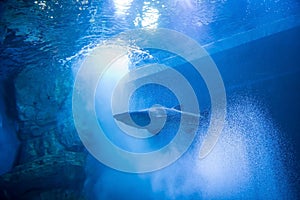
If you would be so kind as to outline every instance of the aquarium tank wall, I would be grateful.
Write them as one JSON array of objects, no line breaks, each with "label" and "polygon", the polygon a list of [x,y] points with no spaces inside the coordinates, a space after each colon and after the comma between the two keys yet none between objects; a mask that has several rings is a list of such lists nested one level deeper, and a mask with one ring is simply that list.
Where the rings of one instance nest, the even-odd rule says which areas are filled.
[{"label": "aquarium tank wall", "polygon": [[300,92],[300,2],[296,0],[140,0],[5,0],[0,2],[0,199],[68,200],[79,199],[117,199],[177,199],[298,199],[300,188],[300,138],[299,134]]}]

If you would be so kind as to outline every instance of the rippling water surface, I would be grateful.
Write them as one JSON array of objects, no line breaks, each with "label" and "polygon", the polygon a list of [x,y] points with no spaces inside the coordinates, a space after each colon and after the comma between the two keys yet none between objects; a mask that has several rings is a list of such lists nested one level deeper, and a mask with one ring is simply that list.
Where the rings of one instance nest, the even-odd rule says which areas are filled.
[{"label": "rippling water surface", "polygon": [[217,41],[254,28],[298,14],[300,3],[294,0],[240,1],[215,0],[193,1],[194,0],[174,1],[140,1],[128,0],[116,1],[72,0],[68,1],[46,0],[19,1],[9,0],[0,3],[1,13],[0,47],[1,65],[1,77],[10,76],[21,70],[26,66],[31,67],[37,66],[42,67],[46,70],[52,67],[59,67],[63,69],[72,66],[75,60],[81,57],[91,48],[100,42],[124,30],[136,28],[157,28],[161,27],[173,29],[184,33],[192,37],[203,45]]}]

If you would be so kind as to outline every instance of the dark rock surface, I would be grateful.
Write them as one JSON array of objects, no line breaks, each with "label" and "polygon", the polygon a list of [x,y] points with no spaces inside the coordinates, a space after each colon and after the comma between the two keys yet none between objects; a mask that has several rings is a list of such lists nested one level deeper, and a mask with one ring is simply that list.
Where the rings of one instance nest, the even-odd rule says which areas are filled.
[{"label": "dark rock surface", "polygon": [[14,80],[16,106],[18,113],[19,128],[18,135],[21,142],[18,155],[15,163],[15,167],[9,172],[0,176],[0,199],[84,199],[82,189],[85,177],[84,169],[86,154],[87,154],[78,136],[73,123],[71,107],[72,83],[72,71],[48,66],[42,67],[26,67]]},{"label": "dark rock surface", "polygon": [[12,99],[9,97],[12,92],[13,88],[7,87],[10,83],[5,82],[0,80],[0,175],[6,172],[10,171],[13,166],[14,162],[16,156],[18,151],[19,143],[16,132],[18,128],[17,124],[15,120],[13,120],[16,114],[15,106]]},{"label": "dark rock surface", "polygon": [[62,152],[61,154],[41,156],[33,161],[28,163],[16,166],[12,172],[6,174],[1,177],[0,187],[2,188],[0,195],[1,199],[78,199],[83,198],[81,192],[81,188],[85,179],[83,166],[85,161],[85,153],[69,152]]},{"label": "dark rock surface", "polygon": [[66,100],[72,92],[71,77],[72,73],[68,70],[63,71],[58,68],[53,67],[47,68],[43,66],[40,67],[26,68],[19,74],[15,80],[16,96],[16,102],[22,131],[20,135],[20,139],[24,140],[39,136],[46,131],[48,131],[50,127],[55,127],[57,123],[59,113],[64,111],[62,109]]}]

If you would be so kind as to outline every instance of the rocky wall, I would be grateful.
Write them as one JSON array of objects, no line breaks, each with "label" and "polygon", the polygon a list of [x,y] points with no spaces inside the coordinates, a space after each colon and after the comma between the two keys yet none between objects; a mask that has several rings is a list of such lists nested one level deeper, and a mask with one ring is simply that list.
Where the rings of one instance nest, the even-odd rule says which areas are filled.
[{"label": "rocky wall", "polygon": [[82,188],[85,177],[84,168],[86,153],[77,135],[76,129],[73,124],[71,106],[72,84],[72,74],[71,70],[52,67],[48,68],[42,67],[27,67],[16,77],[14,81],[16,105],[18,116],[18,123],[19,127],[18,136],[20,140],[20,146],[17,159],[14,167],[10,172],[5,174],[0,177],[0,188],[4,188],[0,192],[0,199],[78,199],[83,198],[82,192]]}]

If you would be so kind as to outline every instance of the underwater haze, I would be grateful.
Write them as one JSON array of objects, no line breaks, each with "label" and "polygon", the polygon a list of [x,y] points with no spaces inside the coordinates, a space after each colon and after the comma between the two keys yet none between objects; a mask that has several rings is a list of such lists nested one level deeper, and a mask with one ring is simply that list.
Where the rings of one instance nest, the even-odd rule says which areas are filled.
[{"label": "underwater haze", "polygon": [[[300,130],[299,126],[300,100],[300,2],[295,0],[102,0],[5,0],[0,2],[0,199],[94,199],[98,200],[109,199],[252,199],[298,199],[300,191]],[[204,157],[199,156],[211,128],[220,132],[216,140],[210,143],[210,149]],[[137,156],[155,152],[158,157],[152,160],[142,159],[138,160],[120,156],[123,151]],[[208,66],[199,66],[209,74],[203,75],[193,64],[201,61]],[[161,30],[171,33],[151,40]],[[175,143],[175,147],[169,151],[160,150]],[[96,141],[100,136],[110,142]],[[109,150],[109,145],[121,151]],[[179,134],[182,140],[174,142]],[[215,101],[226,107],[216,106]]]}]

